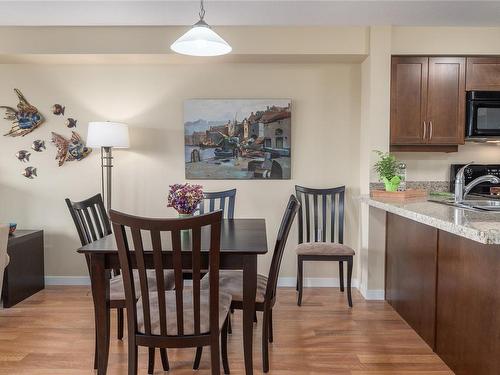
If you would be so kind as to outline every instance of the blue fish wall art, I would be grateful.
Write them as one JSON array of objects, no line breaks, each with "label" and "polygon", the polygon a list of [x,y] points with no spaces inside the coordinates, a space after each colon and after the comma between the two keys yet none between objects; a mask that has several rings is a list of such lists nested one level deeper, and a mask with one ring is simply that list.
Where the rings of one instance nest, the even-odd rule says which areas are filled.
[{"label": "blue fish wall art", "polygon": [[0,106],[0,108],[5,109],[5,119],[11,121],[12,125],[10,131],[4,135],[13,137],[24,136],[30,133],[43,123],[45,119],[38,109],[29,103],[23,95],[18,89],[13,89],[18,97],[19,101],[17,105],[17,109],[9,106]]}]

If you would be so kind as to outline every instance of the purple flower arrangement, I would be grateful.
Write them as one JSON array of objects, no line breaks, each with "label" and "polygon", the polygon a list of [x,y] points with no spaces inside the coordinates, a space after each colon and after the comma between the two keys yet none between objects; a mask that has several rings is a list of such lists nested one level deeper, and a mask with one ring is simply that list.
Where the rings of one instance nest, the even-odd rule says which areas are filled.
[{"label": "purple flower arrangement", "polygon": [[190,215],[194,213],[197,208],[199,204],[203,199],[203,191],[201,185],[192,185],[187,183],[185,184],[178,184],[170,185],[170,189],[168,197],[168,207],[171,207],[178,211],[179,214]]}]

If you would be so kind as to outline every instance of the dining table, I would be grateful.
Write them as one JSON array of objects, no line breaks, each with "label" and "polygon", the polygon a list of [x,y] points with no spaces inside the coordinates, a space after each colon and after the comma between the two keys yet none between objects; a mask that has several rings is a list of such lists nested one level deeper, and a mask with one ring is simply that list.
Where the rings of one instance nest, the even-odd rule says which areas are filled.
[{"label": "dining table", "polygon": [[[253,375],[253,328],[255,309],[255,300],[257,285],[257,256],[268,253],[265,219],[223,219],[221,229],[220,269],[243,270],[243,347],[245,370],[246,375]],[[109,354],[110,336],[110,310],[109,283],[111,271],[120,268],[118,253],[114,235],[110,234],[78,249],[77,252],[88,256],[90,269],[91,287],[95,311],[97,366],[97,375],[106,375]],[[172,269],[172,247],[169,235],[162,236],[163,264],[164,269]],[[202,231],[202,266],[208,267],[209,251],[209,230]],[[144,255],[147,268],[153,269],[153,255],[151,243],[149,237],[144,235]],[[183,257],[183,267],[189,267],[190,253],[189,238],[185,238],[186,245],[182,248],[187,253]],[[137,268],[132,255],[132,267]],[[130,240],[131,251],[133,255],[133,244]]]}]

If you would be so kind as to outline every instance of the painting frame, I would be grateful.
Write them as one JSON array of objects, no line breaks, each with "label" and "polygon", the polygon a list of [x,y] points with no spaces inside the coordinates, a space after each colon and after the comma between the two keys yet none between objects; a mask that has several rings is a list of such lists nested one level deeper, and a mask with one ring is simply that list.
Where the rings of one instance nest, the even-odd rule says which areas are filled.
[{"label": "painting frame", "polygon": [[292,134],[292,99],[288,98],[269,99],[237,98],[213,98],[203,99],[185,99],[183,106],[185,176],[187,180],[291,180]]}]

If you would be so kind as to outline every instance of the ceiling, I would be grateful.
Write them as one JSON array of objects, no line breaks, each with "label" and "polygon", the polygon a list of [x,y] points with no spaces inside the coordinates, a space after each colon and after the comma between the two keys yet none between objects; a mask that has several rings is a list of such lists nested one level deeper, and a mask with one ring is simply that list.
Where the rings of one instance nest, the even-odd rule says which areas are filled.
[{"label": "ceiling", "polygon": [[[385,1],[333,0],[312,1],[304,0],[206,0],[206,20],[213,25],[311,26],[341,25],[345,26],[384,25],[432,26],[500,26],[500,1],[456,1],[452,0],[438,1],[426,0],[422,1],[400,0]],[[0,0],[0,26],[90,26],[95,25],[108,26],[136,25],[140,26],[179,25],[189,25],[197,21],[199,2],[190,0],[119,0],[97,1],[88,0],[30,1],[20,0],[12,1]]]}]

